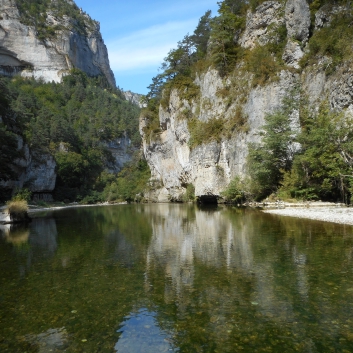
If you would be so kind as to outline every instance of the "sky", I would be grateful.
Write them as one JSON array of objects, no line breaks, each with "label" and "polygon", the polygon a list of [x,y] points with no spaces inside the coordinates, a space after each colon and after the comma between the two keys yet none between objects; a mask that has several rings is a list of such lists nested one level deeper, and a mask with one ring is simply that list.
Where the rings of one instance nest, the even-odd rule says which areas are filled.
[{"label": "sky", "polygon": [[152,83],[152,78],[159,73],[158,69],[170,50],[176,47],[178,41],[182,40],[185,35],[194,31],[200,18],[207,10],[211,10],[213,15],[217,15],[217,0],[176,0],[172,1],[160,0],[75,0],[76,4],[86,12],[94,19],[100,22],[102,36],[108,49],[110,64],[115,76],[117,86],[123,89],[142,94],[147,94],[147,87]]}]

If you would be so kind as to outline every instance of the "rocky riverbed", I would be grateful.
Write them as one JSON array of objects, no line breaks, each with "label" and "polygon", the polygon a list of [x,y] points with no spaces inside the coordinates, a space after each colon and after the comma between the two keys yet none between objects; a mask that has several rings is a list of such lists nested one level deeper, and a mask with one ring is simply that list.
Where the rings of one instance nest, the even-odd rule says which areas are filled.
[{"label": "rocky riverbed", "polygon": [[325,206],[319,207],[314,205],[314,206],[293,207],[289,207],[274,209],[269,209],[263,210],[263,212],[275,214],[285,216],[310,219],[336,223],[343,224],[353,225],[353,207],[333,206]]}]

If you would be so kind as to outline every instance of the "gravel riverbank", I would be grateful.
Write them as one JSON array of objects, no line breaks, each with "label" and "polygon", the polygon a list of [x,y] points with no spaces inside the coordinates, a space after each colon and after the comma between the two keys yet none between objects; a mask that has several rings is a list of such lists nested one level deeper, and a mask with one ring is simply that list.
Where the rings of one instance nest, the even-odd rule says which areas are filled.
[{"label": "gravel riverbank", "polygon": [[343,224],[353,225],[353,208],[345,207],[338,207],[332,206],[330,207],[288,207],[284,208],[263,210],[263,212],[268,213],[299,218],[303,218]]}]

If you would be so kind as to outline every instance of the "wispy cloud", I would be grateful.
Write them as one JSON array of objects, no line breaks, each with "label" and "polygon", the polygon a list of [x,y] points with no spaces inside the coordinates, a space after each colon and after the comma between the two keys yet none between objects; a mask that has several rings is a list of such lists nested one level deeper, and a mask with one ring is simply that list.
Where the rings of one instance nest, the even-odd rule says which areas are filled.
[{"label": "wispy cloud", "polygon": [[177,21],[156,25],[131,33],[124,37],[107,42],[111,67],[115,72],[147,68],[153,66],[158,67],[166,56],[170,49],[175,48],[179,40],[182,40],[187,33],[193,31],[197,23],[198,19],[191,19],[184,21]]}]

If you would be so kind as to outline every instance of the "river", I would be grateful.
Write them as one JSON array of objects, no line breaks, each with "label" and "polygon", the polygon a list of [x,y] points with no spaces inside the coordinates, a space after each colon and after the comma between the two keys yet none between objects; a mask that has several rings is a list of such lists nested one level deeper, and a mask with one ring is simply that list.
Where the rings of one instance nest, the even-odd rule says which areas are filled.
[{"label": "river", "polygon": [[164,204],[128,205],[67,209],[37,215],[29,226],[2,227],[0,237],[0,352],[18,353],[77,352],[137,353],[178,352],[306,352],[353,352],[353,227],[349,226],[277,216],[250,209],[213,206],[204,208],[192,205]]}]

